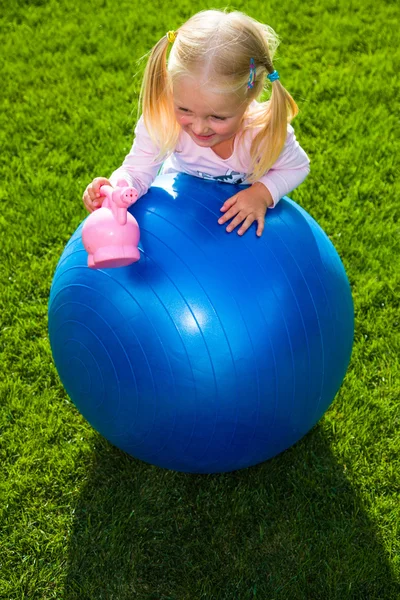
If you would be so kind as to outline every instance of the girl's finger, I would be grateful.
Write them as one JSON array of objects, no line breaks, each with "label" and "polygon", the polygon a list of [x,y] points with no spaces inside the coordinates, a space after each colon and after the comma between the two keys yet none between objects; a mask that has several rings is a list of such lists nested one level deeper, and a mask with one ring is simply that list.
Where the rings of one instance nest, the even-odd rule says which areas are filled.
[{"label": "girl's finger", "polygon": [[218,219],[218,223],[221,224],[222,224],[234,217],[239,212],[237,207],[236,206],[232,206],[225,214]]},{"label": "girl's finger", "polygon": [[237,196],[235,195],[227,200],[223,205],[220,210],[222,212],[224,212],[230,208],[235,204],[237,200]]},{"label": "girl's finger", "polygon": [[258,225],[256,234],[257,234],[260,238],[264,230],[265,222],[265,218],[263,217],[259,217],[257,220]]},{"label": "girl's finger", "polygon": [[249,215],[245,220],[240,228],[237,233],[239,234],[237,235],[243,235],[248,229],[251,226],[255,219],[254,218],[252,215]]},{"label": "girl's finger", "polygon": [[227,232],[231,232],[234,229],[245,220],[246,216],[241,213],[239,213],[231,222],[226,229]]},{"label": "girl's finger", "polygon": [[93,205],[92,201],[88,193],[86,192],[85,192],[82,199],[85,207],[89,212],[93,212],[95,209]]}]

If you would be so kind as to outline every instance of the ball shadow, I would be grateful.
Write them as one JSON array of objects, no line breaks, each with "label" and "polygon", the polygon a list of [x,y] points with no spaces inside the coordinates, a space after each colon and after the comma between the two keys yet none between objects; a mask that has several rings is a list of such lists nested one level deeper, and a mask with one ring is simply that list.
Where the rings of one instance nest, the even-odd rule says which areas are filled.
[{"label": "ball shadow", "polygon": [[391,570],[381,542],[360,495],[351,483],[351,467],[341,464],[332,453],[327,435],[319,424],[303,440],[276,458],[249,469],[218,475],[193,475],[164,470],[133,459],[98,437],[91,470],[75,510],[75,520],[69,542],[69,557],[63,599],[68,600],[127,600],[244,599],[258,597],[263,599],[392,599],[400,596],[400,587]]}]

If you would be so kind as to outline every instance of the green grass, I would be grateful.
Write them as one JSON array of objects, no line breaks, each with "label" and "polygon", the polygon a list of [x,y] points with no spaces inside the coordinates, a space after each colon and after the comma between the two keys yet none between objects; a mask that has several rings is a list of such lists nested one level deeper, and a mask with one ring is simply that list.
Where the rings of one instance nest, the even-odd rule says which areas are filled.
[{"label": "green grass", "polygon": [[237,600],[400,599],[399,355],[400,240],[399,209],[399,9],[396,1],[348,0],[240,2],[230,5],[272,25],[283,39],[275,63],[283,82],[299,104],[300,112],[294,123],[298,139],[311,158],[311,175],[290,197],[306,208],[331,237],[344,263],[352,286],[356,315],[355,347],[347,376],[331,408],[317,426],[295,446],[274,459],[250,469],[222,475],[198,476],[165,471],[128,457],[93,432],[66,396],[52,361],[47,332],[47,302],[54,268],[67,240],[86,214],[80,199],[84,188],[94,176],[107,175],[121,162],[131,142],[136,113],[141,67],[135,62],[165,33],[200,9],[224,5],[185,1],[141,3],[133,0],[50,0],[9,0],[1,10],[0,167],[1,230],[0,447],[0,598],[7,600]]}]

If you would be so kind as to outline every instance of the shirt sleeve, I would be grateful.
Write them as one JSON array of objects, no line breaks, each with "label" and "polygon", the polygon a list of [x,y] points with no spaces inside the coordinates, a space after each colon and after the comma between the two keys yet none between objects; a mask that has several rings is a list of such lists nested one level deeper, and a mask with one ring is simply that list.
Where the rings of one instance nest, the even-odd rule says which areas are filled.
[{"label": "shirt sleeve", "polygon": [[121,179],[126,180],[128,184],[137,190],[140,198],[145,194],[157,175],[160,167],[165,159],[155,161],[159,151],[158,147],[153,142],[145,126],[143,116],[141,116],[136,126],[133,144],[129,153],[125,158],[122,165],[116,170],[112,174],[109,179],[112,185],[116,186]]},{"label": "shirt sleeve", "polygon": [[296,139],[293,127],[288,124],[288,132],[286,141],[281,153],[276,161],[266,174],[258,180],[265,185],[270,192],[273,199],[273,205],[269,208],[274,208],[280,199],[301,184],[310,172],[310,161],[306,153],[300,146]]}]

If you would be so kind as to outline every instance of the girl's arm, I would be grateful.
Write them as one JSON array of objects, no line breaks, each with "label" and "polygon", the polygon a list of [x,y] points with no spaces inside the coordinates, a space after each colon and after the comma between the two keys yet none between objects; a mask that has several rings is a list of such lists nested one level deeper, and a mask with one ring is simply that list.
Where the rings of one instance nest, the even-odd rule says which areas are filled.
[{"label": "girl's arm", "polygon": [[158,153],[158,149],[153,142],[150,137],[144,123],[143,116],[141,116],[135,129],[135,138],[131,149],[129,153],[125,158],[121,167],[114,171],[110,177],[110,181],[113,186],[117,185],[119,180],[125,179],[129,185],[134,187],[138,192],[140,197],[145,194],[157,175],[158,171],[164,160],[158,161],[154,161]]},{"label": "girl's arm", "polygon": [[237,234],[243,235],[255,220],[257,223],[257,236],[262,236],[265,224],[265,215],[268,208],[273,208],[281,198],[299,185],[306,177],[310,170],[308,157],[296,140],[293,128],[288,124],[288,135],[283,149],[276,162],[270,170],[249,188],[239,192],[227,200],[220,209],[224,214],[218,220],[219,225],[231,220],[226,229],[229,233],[239,226]]},{"label": "girl's arm", "polygon": [[307,176],[310,171],[310,161],[306,153],[300,146],[295,136],[293,127],[288,124],[288,135],[283,149],[277,160],[268,172],[258,180],[260,183],[264,184],[269,191],[273,200],[273,204],[268,208],[273,208],[282,197],[286,195],[301,184]]}]

